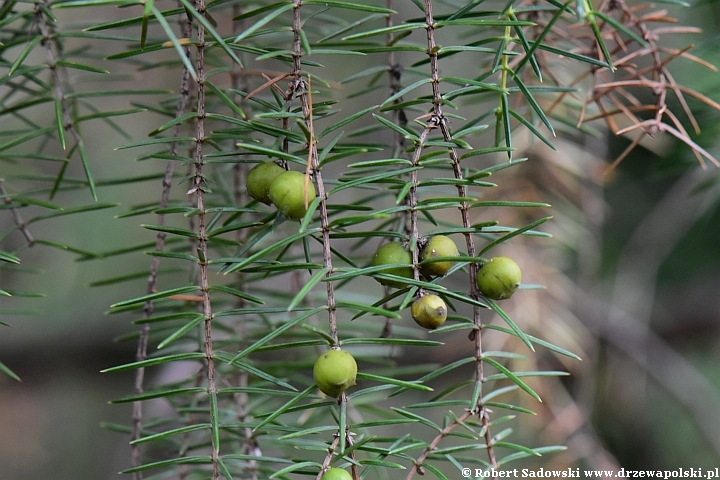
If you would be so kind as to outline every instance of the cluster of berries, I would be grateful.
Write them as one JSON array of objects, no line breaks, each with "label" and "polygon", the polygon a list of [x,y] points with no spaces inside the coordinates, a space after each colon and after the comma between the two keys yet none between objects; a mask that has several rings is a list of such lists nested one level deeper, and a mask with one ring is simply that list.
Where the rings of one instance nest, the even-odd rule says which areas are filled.
[{"label": "cluster of berries", "polygon": [[247,175],[247,193],[254,199],[268,205],[273,204],[281,214],[289,219],[296,220],[303,218],[307,211],[308,206],[316,196],[316,191],[313,183],[302,172],[286,170],[271,161],[257,164]]},{"label": "cluster of berries", "polygon": [[[478,271],[476,279],[477,288],[485,297],[495,300],[503,300],[511,297],[521,283],[521,270],[515,261],[507,257],[494,257],[484,263]],[[420,253],[420,274],[427,279],[448,274],[455,263],[453,258],[459,255],[457,247],[452,239],[443,235],[436,235],[429,239]],[[413,279],[412,255],[398,242],[391,242],[383,245],[377,250],[371,262],[371,266],[384,267],[379,273],[409,279]],[[430,329],[436,329],[444,323],[447,317],[448,309],[443,299],[434,294],[425,294],[415,300],[411,306],[411,316],[420,326]],[[403,288],[407,284],[400,278],[390,278],[380,275],[377,279],[383,285],[398,288]]]},{"label": "cluster of berries", "polygon": [[[285,218],[296,220],[303,218],[307,212],[308,206],[316,196],[315,186],[302,172],[286,170],[270,160],[257,165],[247,175],[247,192],[253,199],[268,205],[273,204]],[[357,364],[352,355],[338,347],[333,347],[318,358],[314,364],[313,373],[315,384],[326,395],[337,399],[346,389],[356,384]],[[508,299],[515,291],[521,282],[521,272],[516,262],[507,257],[493,257],[478,270],[476,281],[479,292],[490,299],[499,300]],[[371,266],[383,268],[378,271],[378,281],[385,286],[403,288],[406,284],[402,279],[414,279],[412,255],[400,242],[390,242],[381,246],[372,257]],[[420,273],[425,280],[447,275],[455,264],[453,257],[459,256],[458,248],[451,238],[437,234],[429,239],[420,253]],[[436,294],[423,294],[411,304],[411,314],[416,323],[427,329],[436,329],[444,323],[448,314],[448,308],[444,300]],[[351,474],[340,468],[331,468],[322,475],[322,480],[352,480]]]}]

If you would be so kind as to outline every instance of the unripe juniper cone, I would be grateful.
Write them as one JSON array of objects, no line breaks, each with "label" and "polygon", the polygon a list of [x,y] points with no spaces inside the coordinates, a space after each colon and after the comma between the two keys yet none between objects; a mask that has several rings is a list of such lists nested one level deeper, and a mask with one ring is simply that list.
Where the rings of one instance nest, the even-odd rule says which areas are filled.
[{"label": "unripe juniper cone", "polygon": [[269,197],[280,213],[289,219],[296,220],[301,219],[307,211],[307,207],[312,200],[316,197],[316,191],[313,182],[308,180],[306,184],[306,177],[304,173],[296,171],[286,171],[275,177],[270,186],[268,194]]},{"label": "unripe juniper cone", "polygon": [[268,205],[272,203],[269,194],[270,185],[277,176],[285,172],[285,170],[274,162],[270,161],[259,164],[252,168],[248,174],[246,184],[248,195],[254,199]]},{"label": "unripe juniper cone", "polygon": [[[458,256],[459,254],[456,244],[451,238],[443,235],[437,235],[430,238],[422,251],[420,260],[423,261],[430,259],[441,257],[447,257]],[[421,265],[421,271],[425,277],[438,276],[445,275],[451,269],[455,262],[453,261],[440,261]]]},{"label": "unripe juniper cone", "polygon": [[487,297],[496,300],[501,300],[510,298],[519,286],[521,281],[521,270],[515,261],[507,257],[498,256],[492,258],[479,269],[477,276],[477,286],[480,292]]},{"label": "unripe juniper cone", "polygon": [[411,313],[412,317],[418,325],[431,330],[435,329],[442,325],[445,321],[448,313],[447,306],[443,299],[434,294],[428,294],[415,300],[411,306]]},{"label": "unripe juniper cone", "polygon": [[[377,250],[372,259],[371,266],[379,266],[397,264],[412,264],[412,255],[398,242],[392,242],[383,245]],[[399,266],[384,270],[378,273],[390,274],[411,279],[413,278],[413,270],[411,266]],[[384,285],[397,288],[401,288],[406,285],[404,282],[377,278],[380,283]]]},{"label": "unripe juniper cone", "polygon": [[328,396],[337,398],[348,388],[356,384],[357,366],[356,362],[352,355],[346,351],[339,349],[330,349],[319,357],[314,364],[313,373],[315,383],[320,390]]},{"label": "unripe juniper cone", "polygon": [[353,480],[351,475],[346,470],[338,468],[331,468],[322,476],[321,480]]}]

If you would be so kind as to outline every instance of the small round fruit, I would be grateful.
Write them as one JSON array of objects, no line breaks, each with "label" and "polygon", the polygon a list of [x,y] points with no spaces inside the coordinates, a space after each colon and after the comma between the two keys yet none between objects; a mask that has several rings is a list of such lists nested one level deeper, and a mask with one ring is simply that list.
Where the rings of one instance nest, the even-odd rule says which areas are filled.
[{"label": "small round fruit", "polygon": [[268,205],[272,203],[269,194],[270,185],[277,176],[285,172],[283,168],[271,161],[268,161],[257,165],[251,169],[247,176],[247,193],[254,199]]},{"label": "small round fruit", "polygon": [[[429,239],[421,254],[421,261],[423,261],[439,257],[447,257],[458,256],[459,254],[456,244],[451,238],[443,235],[436,235]],[[440,261],[421,265],[421,270],[424,276],[428,277],[433,276],[440,276],[444,275],[451,269],[455,262],[453,261]]]},{"label": "small round fruit", "polygon": [[306,190],[306,177],[304,173],[297,171],[285,171],[276,177],[270,185],[268,196],[281,214],[290,219],[295,220],[302,218],[307,211],[306,202],[308,206],[316,196],[316,192],[312,181],[308,181]]},{"label": "small round fruit", "polygon": [[[371,266],[379,266],[395,264],[412,264],[412,255],[407,251],[403,247],[399,242],[391,242],[383,245],[377,250],[372,259]],[[396,267],[387,269],[378,273],[389,274],[410,279],[413,279],[413,269],[409,266],[398,266]],[[405,282],[383,279],[376,279],[383,285],[397,288],[401,288],[405,286]]]},{"label": "small round fruit", "polygon": [[352,480],[352,476],[346,470],[338,468],[331,468],[322,476],[321,480]]},{"label": "small round fruit", "polygon": [[330,349],[319,357],[314,364],[313,373],[315,383],[320,390],[327,395],[333,397],[337,397],[348,388],[356,384],[357,366],[356,362],[352,355],[346,351],[339,349]]},{"label": "small round fruit", "polygon": [[442,325],[446,320],[448,312],[447,306],[443,299],[436,295],[432,294],[428,294],[415,300],[411,306],[411,315],[417,324],[425,328],[433,330]]},{"label": "small round fruit", "polygon": [[511,297],[518,287],[521,281],[521,270],[515,261],[507,257],[498,256],[492,258],[479,269],[477,276],[477,286],[481,293],[487,297],[496,300],[503,300]]}]

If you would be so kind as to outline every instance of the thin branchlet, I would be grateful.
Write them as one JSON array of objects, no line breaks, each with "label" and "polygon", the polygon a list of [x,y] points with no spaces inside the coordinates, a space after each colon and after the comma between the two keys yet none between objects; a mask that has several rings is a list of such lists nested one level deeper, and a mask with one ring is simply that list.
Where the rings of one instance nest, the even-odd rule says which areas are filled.
[{"label": "thin branchlet", "polygon": [[[188,69],[183,65],[181,76],[178,101],[175,112],[175,119],[185,112],[190,90]],[[169,203],[175,165],[175,161],[168,161],[162,182],[159,209],[164,209]],[[143,401],[133,402],[133,408],[131,430],[131,441],[139,439],[141,435],[143,414]],[[136,361],[146,360],[150,331],[150,324],[145,322],[140,329],[136,352]],[[150,294],[156,291],[157,279],[159,272],[161,256],[153,256],[151,262],[145,293]],[[136,369],[134,389],[136,394],[144,392],[144,380],[145,368]],[[138,466],[142,464],[142,454],[139,444],[131,444],[131,457],[133,466]],[[167,234],[163,232],[157,232],[154,250],[159,253],[164,250]],[[189,18],[185,21],[180,21],[181,34],[188,38],[191,30],[191,19]],[[145,318],[152,317],[154,310],[154,302],[150,300],[143,305],[143,313]],[[172,142],[169,146],[169,154],[174,157],[178,154],[178,142]],[[165,225],[166,217],[165,213],[158,213],[157,218],[157,225]],[[179,136],[181,125],[179,123],[173,127],[172,134],[175,137]],[[143,478],[142,472],[133,472],[133,480],[139,480]],[[185,54],[189,55],[189,47],[185,47]]]},{"label": "thin branchlet", "polygon": [[[388,52],[388,71],[390,95],[395,95],[400,89],[401,74],[399,65],[396,65],[395,53],[391,48]],[[393,154],[398,157],[404,149],[404,137],[397,132],[393,131]],[[393,319],[389,316],[385,318],[385,323],[379,338],[388,338],[392,335]],[[394,23],[394,17],[392,13],[387,13],[386,18],[385,26],[390,29]],[[394,33],[391,31],[386,34],[386,46],[391,46],[394,42]],[[398,123],[400,109],[391,110],[392,122]],[[390,294],[390,287],[384,285],[383,289],[385,298]],[[386,8],[392,9],[393,0],[386,0]],[[388,309],[390,305],[386,301],[382,308]],[[399,98],[396,102],[400,102]]]},{"label": "thin branchlet", "polygon": [[[678,49],[665,47],[659,37],[664,34],[700,33],[697,28],[675,25],[657,28],[650,25],[654,22],[672,24],[678,21],[669,16],[666,9],[651,11],[654,6],[651,2],[635,2],[631,7],[623,0],[603,0],[590,12],[585,12],[582,23],[573,25],[571,30],[553,24],[542,41],[546,45],[571,44],[563,48],[612,64],[612,68],[595,64],[583,69],[571,80],[563,83],[560,78],[553,75],[552,68],[544,59],[546,54],[538,49],[534,54],[545,76],[552,79],[554,83],[573,88],[589,77],[592,85],[581,104],[577,123],[578,127],[593,121],[603,120],[610,131],[619,136],[633,136],[628,145],[607,167],[605,174],[609,173],[643,141],[659,133],[669,134],[687,145],[704,169],[709,162],[720,167],[720,162],[709,152],[694,141],[680,120],[677,110],[681,110],[694,131],[698,134],[700,126],[689,106],[687,97],[691,97],[720,112],[720,104],[692,89],[677,83],[667,67],[669,63],[678,58],[689,60],[713,71],[718,71],[714,66],[687,52],[693,45]],[[545,30],[550,21],[545,15],[556,15],[537,10],[525,14]],[[569,92],[562,92],[544,111],[549,114],[564,104]],[[604,20],[601,16],[613,17],[624,29],[619,29]],[[510,67],[524,61],[524,56],[520,55],[509,61]],[[521,6],[536,5],[538,0],[526,0]],[[673,94],[679,107],[670,98]]]},{"label": "thin branchlet", "polygon": [[[330,467],[332,460],[336,453],[336,450],[340,444],[340,436],[341,434],[345,435],[346,444],[351,448],[354,443],[353,436],[348,427],[345,432],[338,432],[334,437],[332,442],[328,448],[324,459],[322,463],[321,468],[316,477],[316,480],[321,480],[323,475]],[[353,480],[357,480],[360,478],[358,470],[357,462],[355,462],[355,452],[354,450],[349,453],[349,457],[354,461],[351,467],[351,472]],[[344,392],[338,402],[340,404],[348,401]]]},{"label": "thin branchlet", "polygon": [[[245,205],[248,200],[246,185],[248,170],[247,163],[236,163],[233,168],[233,200],[236,205]],[[242,430],[242,453],[248,455],[262,455],[257,440],[253,434],[252,428],[246,426]],[[248,78],[241,65],[234,63],[230,78],[232,88],[236,91],[249,91],[249,85]],[[250,413],[249,403],[250,399],[248,393],[242,392],[234,395],[238,423],[245,423]],[[247,292],[247,282],[243,272],[239,270],[236,274],[237,289],[243,292]],[[245,469],[246,473],[253,480],[257,480],[257,461],[249,460]],[[242,369],[237,375],[237,383],[240,388],[247,387],[249,382],[249,373]],[[247,28],[245,19],[233,20],[233,34],[237,35]],[[240,246],[248,240],[248,229],[243,228],[236,231],[236,240]],[[241,321],[236,324],[235,331],[241,341],[247,334],[246,322]],[[242,5],[234,4],[232,10],[234,19],[240,16],[245,9]],[[235,308],[243,308],[247,303],[244,298],[238,296],[235,301]],[[244,66],[244,52],[238,52]],[[246,107],[243,111],[245,115],[249,114]],[[238,103],[242,102],[242,98],[238,98]]]},{"label": "thin branchlet", "polygon": [[[452,142],[452,136],[442,109],[442,96],[440,90],[440,81],[438,59],[434,30],[434,21],[432,0],[425,0],[424,4],[425,10],[427,41],[433,95],[432,104],[432,114],[423,133],[427,134],[432,129],[439,129],[445,142]],[[479,306],[473,306],[473,319],[475,326],[472,336],[475,346],[476,369],[475,376],[475,382],[480,391],[477,404],[465,415],[478,414],[484,427],[486,444],[491,467],[497,468],[497,461],[491,439],[489,424],[488,411],[483,405],[482,384],[484,380],[483,363],[481,359],[483,354],[482,339],[482,324]],[[416,468],[411,470],[405,480],[410,480],[421,466],[422,462],[442,438],[446,435],[441,432],[416,460]],[[468,265],[470,290],[469,294],[472,299],[478,300],[479,296],[476,284],[477,267],[475,263]],[[452,161],[454,174],[457,180],[462,180],[463,176],[459,157],[455,148],[449,148],[449,154]],[[460,210],[463,227],[469,230],[471,226],[468,201],[461,201]],[[469,256],[476,256],[476,251],[472,234],[465,233],[466,245]],[[457,188],[459,198],[467,198],[466,187],[458,182]]]},{"label": "thin branchlet", "polygon": [[[685,98],[685,93],[695,97],[695,92],[677,84],[667,68],[669,62],[685,53],[690,47],[672,52],[666,59],[662,59],[663,48],[658,44],[659,34],[650,29],[645,20],[639,18],[623,1],[603,2],[600,8],[610,14],[615,10],[620,11],[623,23],[639,32],[639,35],[648,45],[628,54],[626,45],[619,43],[612,51],[612,56],[623,55],[620,59],[614,59],[615,66],[626,74],[626,78],[607,78],[606,71],[598,69],[593,72],[594,88],[587,100],[598,106],[609,125],[616,135],[623,135],[633,131],[640,132],[629,148],[616,158],[610,168],[614,168],[645,136],[653,136],[659,132],[669,133],[688,145],[702,166],[706,167],[706,159],[718,166],[718,161],[705,150],[695,143],[668,104],[667,99],[669,89],[673,92],[696,133],[700,131],[699,124],[690,109]],[[617,128],[610,119],[613,112],[607,110],[602,104],[603,99],[610,101],[615,107],[632,121],[632,125],[625,128]],[[649,103],[643,104],[627,89],[642,88],[648,90],[655,99],[654,105]],[[629,61],[635,57],[645,56],[650,58],[651,66],[639,69],[636,64],[637,60]],[[652,117],[642,121],[636,114],[645,111],[652,113]],[[645,18],[666,19],[665,14],[657,15],[649,15]],[[619,35],[614,32],[607,39],[619,39]],[[719,110],[720,105],[713,102],[705,102]]]},{"label": "thin branchlet", "polygon": [[[291,78],[291,98],[296,95],[299,97],[304,121],[307,125],[310,137],[308,144],[308,175],[314,177],[320,202],[319,208],[322,233],[323,267],[327,269],[326,276],[330,276],[333,272],[332,255],[330,239],[330,231],[327,204],[327,195],[319,163],[316,138],[314,134],[312,104],[312,94],[308,75],[308,81],[302,76],[301,65],[302,54],[301,35],[302,22],[301,17],[301,0],[294,0],[293,34],[294,32],[293,51],[294,68]],[[329,322],[329,332],[335,346],[339,346],[337,328],[335,294],[333,281],[326,282],[328,318]]]},{"label": "thin branchlet", "polygon": [[[416,281],[420,280],[419,261],[419,235],[417,210],[418,202],[417,190],[418,186],[418,170],[413,170],[410,175],[409,203],[408,203],[410,219],[410,238],[409,243],[411,248],[411,252],[413,268],[413,277]],[[425,142],[433,127],[429,125],[421,132],[418,141],[411,158],[412,166],[414,167],[418,166],[420,157],[425,146]],[[422,288],[418,293],[422,295]]]},{"label": "thin branchlet", "polygon": [[[209,290],[208,265],[208,242],[205,204],[205,181],[203,176],[204,158],[203,147],[205,140],[205,117],[206,113],[205,94],[205,27],[199,22],[197,28],[197,115],[194,160],[195,173],[192,179],[192,185],[187,194],[195,194],[198,213],[197,218],[198,240],[197,252],[199,257],[199,286],[202,298],[202,313],[204,317],[203,342],[206,364],[207,389],[211,400],[217,396],[216,372],[213,345],[213,316]],[[219,479],[219,446],[213,433],[211,448],[212,476],[213,480]],[[195,7],[200,16],[205,14],[205,0],[196,0]]]},{"label": "thin branchlet", "polygon": [[[402,66],[397,62],[394,49],[389,49],[388,54],[388,71],[390,94],[392,97],[401,90]],[[397,131],[393,131],[393,155],[398,156],[403,155],[405,148],[405,138]],[[407,123],[407,119],[403,108],[395,108],[391,110],[391,117],[393,122],[404,127]],[[386,46],[389,47],[393,46],[395,42],[395,35],[391,30],[386,36]],[[386,16],[386,27],[391,28],[394,24],[394,15],[389,12]],[[386,0],[386,8],[392,9],[393,5],[393,0]],[[393,100],[396,106],[402,102],[402,97]]]},{"label": "thin branchlet", "polygon": [[[10,207],[12,218],[13,216],[13,221],[18,229],[24,237],[28,245],[31,246],[35,243],[34,237],[28,228],[24,219],[18,208],[14,207]],[[3,202],[7,205],[12,205],[12,198],[9,194],[4,185],[4,180],[0,178],[0,194],[3,198]]]},{"label": "thin branchlet", "polygon": [[[312,93],[309,74],[307,80],[302,76],[301,67],[302,52],[301,35],[302,22],[301,11],[301,0],[293,0],[293,31],[294,35],[293,50],[294,69],[291,78],[291,98],[296,95],[299,97],[303,118],[309,132],[307,175],[314,177],[315,183],[320,201],[319,209],[322,232],[323,267],[327,270],[326,276],[330,276],[333,272],[332,253],[331,249],[329,219],[327,205],[327,195],[319,163],[316,138],[314,133],[312,101]],[[329,332],[334,346],[339,346],[334,285],[332,281],[327,281],[326,285]],[[329,463],[341,435],[349,435],[349,432],[339,432],[329,451],[323,466],[317,476],[319,480]],[[341,403],[347,403],[347,397],[344,393],[337,402]],[[357,471],[352,474],[357,479]]]},{"label": "thin branchlet", "polygon": [[436,450],[441,441],[450,434],[453,430],[464,422],[474,414],[470,411],[466,411],[463,415],[451,422],[443,428],[416,459],[415,462],[416,468],[411,469],[406,477],[406,480],[410,480],[414,475],[416,473],[424,474],[424,470],[422,464],[433,451]]},{"label": "thin branchlet", "polygon": [[[85,149],[83,140],[76,127],[68,100],[62,86],[61,72],[65,73],[65,67],[58,65],[56,55],[54,49],[60,50],[60,46],[54,37],[54,33],[52,27],[48,22],[44,11],[45,3],[37,2],[35,5],[34,11],[35,19],[42,37],[41,44],[45,48],[47,63],[48,67],[51,73],[53,88],[53,94],[55,101],[59,103],[62,126],[62,130],[70,134],[74,143],[74,147],[69,150],[72,150],[76,147],[81,153]],[[94,197],[95,193],[93,184],[88,172],[88,182]]]}]

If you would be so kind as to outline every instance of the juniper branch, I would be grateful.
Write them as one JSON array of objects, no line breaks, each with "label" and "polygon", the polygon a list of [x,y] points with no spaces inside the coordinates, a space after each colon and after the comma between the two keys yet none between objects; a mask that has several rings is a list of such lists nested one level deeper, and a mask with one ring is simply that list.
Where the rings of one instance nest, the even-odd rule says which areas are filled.
[{"label": "juniper branch", "polygon": [[[301,73],[302,50],[300,33],[302,28],[301,15],[302,0],[293,0],[293,32],[294,36],[293,47],[293,57],[294,65],[290,91],[299,95],[304,120],[310,133],[308,149],[308,174],[314,177],[320,202],[319,208],[322,231],[323,259],[323,265],[327,270],[326,277],[332,275],[333,271],[329,221],[327,205],[327,195],[319,163],[316,139],[314,135],[311,90],[309,83],[305,79]],[[334,345],[339,345],[337,329],[336,311],[334,285],[331,280],[326,282],[329,333],[333,340]]]},{"label": "juniper branch", "polygon": [[[247,164],[243,163],[236,163],[233,168],[233,194],[235,205],[245,205],[249,199],[246,191],[246,183],[248,171]],[[230,76],[232,90],[250,91],[247,76],[240,65],[234,62],[232,72]],[[249,395],[243,392],[235,395],[235,405],[237,412],[237,420],[241,423],[246,422],[249,412]],[[247,454],[259,454],[258,444],[250,427],[243,427],[243,434],[242,453]],[[247,292],[246,277],[242,271],[238,271],[236,275],[239,291]],[[237,35],[246,29],[245,19],[233,21],[233,34]],[[256,460],[250,460],[246,469],[253,480],[257,480],[257,464]],[[238,373],[238,387],[247,387],[249,380],[249,374],[243,370]],[[237,231],[236,238],[238,244],[244,244],[248,236],[248,229],[244,228]],[[247,335],[246,323],[242,321],[237,324],[236,330],[241,339]],[[244,9],[242,5],[234,4],[233,9],[233,18],[240,16]],[[243,308],[247,302],[241,297],[237,297],[235,303],[236,308]],[[239,53],[243,65],[245,64],[242,51]]]},{"label": "juniper branch", "polygon": [[[433,100],[433,115],[429,124],[439,128],[445,141],[451,143],[452,139],[442,108],[442,98],[440,90],[440,83],[438,57],[434,32],[434,20],[432,6],[432,0],[424,0],[427,38],[427,50],[430,61],[430,70],[432,82]],[[490,465],[494,468],[498,467],[494,449],[492,445],[487,411],[483,406],[482,384],[484,380],[484,368],[481,359],[483,354],[482,335],[482,322],[480,308],[473,305],[473,321],[476,327],[471,336],[475,343],[476,370],[475,375],[476,387],[479,391],[478,402],[471,411],[478,414],[485,429],[485,437]],[[477,264],[468,264],[470,297],[475,300],[480,299],[476,284]],[[448,149],[456,179],[462,180],[463,176],[459,156],[456,149],[452,147]],[[462,201],[460,207],[462,223],[465,229],[470,229],[469,201]],[[472,233],[464,233],[468,255],[473,257],[477,254]],[[457,188],[459,197],[467,198],[467,192],[464,185],[458,183]]]},{"label": "juniper branch", "polygon": [[447,425],[446,427],[442,429],[430,443],[417,458],[415,461],[415,468],[411,469],[405,479],[406,480],[411,480],[416,472],[423,476],[425,472],[422,464],[433,451],[436,450],[441,441],[446,437],[458,426],[473,415],[473,412],[467,410],[463,415]]},{"label": "juniper branch", "polygon": [[[62,65],[58,65],[55,53],[54,48],[60,49],[59,45],[54,38],[52,28],[48,23],[43,7],[47,8],[46,3],[36,2],[34,5],[34,11],[35,19],[42,37],[41,44],[45,48],[47,63],[48,67],[51,73],[53,88],[53,94],[55,101],[59,103],[62,123],[62,129],[70,134],[76,147],[82,152],[84,152],[84,143],[77,129],[71,114],[67,101],[66,94],[63,90],[60,72],[66,70]],[[97,196],[92,178],[89,170],[85,166],[88,183],[94,199],[97,200]],[[61,145],[65,149],[66,145]]]},{"label": "juniper branch", "polygon": [[[18,208],[14,207],[10,207],[11,212],[15,225],[25,238],[28,246],[32,246],[36,242],[32,234],[28,228]],[[4,185],[4,179],[0,179],[0,194],[2,197],[5,204],[11,205],[12,200]]]},{"label": "juniper branch", "polygon": [[[394,50],[389,49],[388,54],[388,75],[390,95],[391,97],[401,90],[402,65],[397,63]],[[393,131],[393,156],[400,156],[404,155],[405,147],[405,139],[398,131]],[[408,123],[403,109],[396,108],[391,110],[391,120],[398,125],[404,126]],[[393,318],[386,317],[385,324],[380,335],[381,338],[389,338],[392,334]],[[395,42],[395,35],[391,30],[386,36],[386,46],[391,47]],[[400,214],[401,222],[407,233],[407,219],[408,211],[406,210]],[[389,28],[394,25],[394,19],[393,14],[387,13],[385,26]],[[390,287],[383,286],[384,296],[387,297],[390,293]],[[393,0],[386,0],[386,8],[392,9]],[[394,101],[395,104],[402,102],[402,96]],[[382,307],[387,309],[390,307],[387,301]],[[407,204],[408,200],[405,196],[402,203]]]},{"label": "juniper branch", "polygon": [[[185,111],[189,95],[189,70],[183,65],[179,90],[180,96],[176,105],[175,118],[181,116]],[[163,209],[168,205],[174,171],[175,162],[171,160],[167,162],[165,173],[162,182],[162,187],[159,208]],[[140,438],[142,425],[143,411],[143,401],[133,402],[133,408],[131,429],[131,441]],[[136,361],[146,360],[150,329],[150,323],[144,323],[140,329],[136,353]],[[156,289],[161,256],[152,256],[151,264],[145,293],[153,293]],[[136,369],[134,389],[136,394],[142,393],[144,389],[144,380],[145,368]],[[138,466],[143,463],[139,444],[132,444],[131,450],[132,466]],[[157,253],[163,251],[167,234],[163,232],[158,232],[154,249]],[[154,311],[154,302],[150,300],[143,305],[143,313],[146,319],[151,317]],[[191,29],[191,20],[179,22],[183,37],[189,37]],[[170,156],[176,156],[178,152],[178,142],[172,142],[169,147]],[[157,225],[165,225],[165,214],[160,212],[157,216]],[[178,137],[181,124],[177,124],[173,128],[173,136]],[[142,472],[133,472],[133,480],[141,480],[143,476]],[[189,47],[185,47],[185,53],[189,56]]]},{"label": "juniper branch", "polygon": [[[206,190],[203,174],[204,160],[203,146],[205,141],[205,117],[206,113],[205,94],[205,29],[202,23],[197,23],[197,42],[196,46],[197,56],[197,117],[195,141],[194,164],[195,171],[192,181],[192,186],[188,193],[196,195],[198,213],[197,217],[198,243],[197,251],[199,258],[200,291],[202,296],[202,312],[205,318],[203,332],[203,345],[206,361],[206,372],[208,393],[211,399],[217,396],[216,373],[213,345],[212,325],[213,321],[212,307],[209,292],[208,265],[208,242],[205,203],[204,198]],[[219,446],[215,434],[213,434],[211,444],[212,479],[219,479]],[[205,0],[196,0],[195,9],[201,15],[205,15]]]}]

